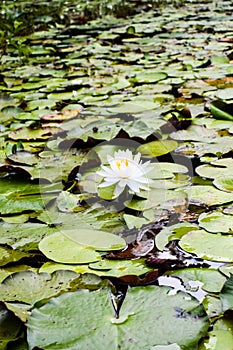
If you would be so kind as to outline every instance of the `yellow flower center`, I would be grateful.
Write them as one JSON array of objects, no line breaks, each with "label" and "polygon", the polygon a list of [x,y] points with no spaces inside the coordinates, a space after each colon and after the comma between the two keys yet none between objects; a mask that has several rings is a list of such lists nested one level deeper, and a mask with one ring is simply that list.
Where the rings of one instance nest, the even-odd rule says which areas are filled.
[{"label": "yellow flower center", "polygon": [[124,164],[127,168],[129,164],[129,163],[127,159],[120,159],[122,160],[117,160],[116,163],[118,169],[120,170],[121,164]]}]

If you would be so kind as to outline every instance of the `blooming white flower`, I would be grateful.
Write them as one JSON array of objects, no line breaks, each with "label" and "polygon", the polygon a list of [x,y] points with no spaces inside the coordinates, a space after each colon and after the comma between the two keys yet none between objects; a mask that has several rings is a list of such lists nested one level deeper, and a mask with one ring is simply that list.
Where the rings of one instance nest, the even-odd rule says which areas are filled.
[{"label": "blooming white flower", "polygon": [[143,163],[142,162],[140,153],[137,153],[134,157],[131,151],[128,149],[124,151],[120,150],[114,153],[114,158],[108,155],[107,158],[110,167],[102,165],[102,169],[99,171],[97,171],[97,174],[103,177],[104,181],[97,187],[107,187],[116,184],[114,192],[115,197],[119,196],[124,190],[127,185],[129,188],[131,193],[138,193],[141,189],[148,190],[148,186],[151,181],[146,175],[149,171],[153,170],[151,164],[150,166],[150,161]]}]

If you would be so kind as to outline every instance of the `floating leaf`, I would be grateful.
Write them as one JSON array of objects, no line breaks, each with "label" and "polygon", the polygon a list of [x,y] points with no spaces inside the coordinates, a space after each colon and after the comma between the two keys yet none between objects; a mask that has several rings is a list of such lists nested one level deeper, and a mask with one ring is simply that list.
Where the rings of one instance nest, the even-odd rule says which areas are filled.
[{"label": "floating leaf", "polygon": [[85,247],[70,239],[66,236],[59,232],[50,235],[42,239],[39,244],[39,249],[43,252],[45,256],[54,261],[62,263],[73,264],[80,264],[92,262],[100,260],[101,256],[94,250],[90,248]]},{"label": "floating leaf", "polygon": [[203,230],[195,230],[191,231],[182,237],[179,243],[182,249],[190,253],[195,254],[199,257],[203,259],[214,261],[225,262],[233,262],[232,252],[233,246],[233,236],[228,236],[216,234],[209,233]]},{"label": "floating leaf", "polygon": [[214,139],[218,137],[218,135],[215,130],[209,129],[208,129],[204,126],[196,125],[192,125],[186,130],[181,130],[171,133],[171,137],[176,140],[189,141],[203,141],[203,139],[206,143],[210,142],[213,142]]},{"label": "floating leaf", "polygon": [[19,251],[8,248],[9,247],[0,246],[0,266],[3,266],[8,264],[9,263],[17,262],[18,261],[25,257],[31,256],[29,254]]},{"label": "floating leaf", "polygon": [[17,272],[21,271],[30,270],[36,272],[36,269],[28,265],[18,265],[14,266],[5,266],[1,268],[0,269],[0,282],[1,284],[3,280],[9,276]]},{"label": "floating leaf", "polygon": [[193,202],[198,201],[201,203],[204,203],[210,206],[214,205],[218,205],[226,203],[233,201],[233,193],[229,193],[221,191],[217,189],[216,190],[213,186],[205,185],[207,186],[197,185],[196,186],[192,186],[190,189],[186,190],[188,194],[189,201]]},{"label": "floating leaf", "polygon": [[227,120],[233,121],[232,108],[231,104],[228,104],[220,100],[215,100],[210,103],[210,110],[212,114],[216,119]]},{"label": "floating leaf", "polygon": [[215,322],[213,326],[213,330],[209,332],[208,333],[208,338],[203,341],[200,346],[200,350],[223,350],[221,349],[227,350],[231,350],[233,347],[233,326],[231,317],[230,319],[226,317],[222,317]]},{"label": "floating leaf", "polygon": [[123,238],[105,231],[83,228],[79,228],[81,229],[64,230],[63,233],[65,236],[77,243],[86,247],[93,248],[93,249],[105,251],[106,250],[119,250],[124,248],[126,244]]},{"label": "floating leaf", "polygon": [[46,127],[44,128],[38,129],[22,128],[15,131],[13,131],[9,133],[9,137],[14,140],[44,140],[48,139],[54,134],[60,131],[60,129],[59,128],[51,127]]},{"label": "floating leaf", "polygon": [[218,177],[214,179],[213,184],[219,189],[223,191],[229,192],[233,192],[233,177],[231,176],[221,176],[223,177]]},{"label": "floating leaf", "polygon": [[[176,276],[182,279],[184,285],[185,285],[187,292],[190,290],[191,291],[199,288],[200,287],[209,293],[216,293],[220,292],[226,280],[226,279],[221,273],[214,269],[208,268],[188,268],[184,269],[176,270],[166,272],[166,275],[169,275]],[[201,283],[196,283],[196,282],[200,282]]]},{"label": "floating leaf", "polygon": [[200,176],[207,178],[215,179],[216,178],[228,177],[232,175],[233,169],[233,159],[231,158],[222,158],[224,159],[219,159],[211,162],[210,164],[206,164],[198,166],[196,169],[197,174]]},{"label": "floating leaf", "polygon": [[76,272],[77,274],[94,273],[96,274],[94,275],[100,275],[104,274],[103,271],[94,271],[90,269],[88,264],[65,264],[57,263],[49,261],[50,262],[47,262],[40,267],[39,272],[46,272],[50,274],[54,272],[54,271],[63,270],[68,270]]},{"label": "floating leaf", "polygon": [[141,83],[154,83],[158,81],[166,79],[167,75],[166,73],[162,72],[145,71],[137,74],[135,74],[137,75],[133,78],[130,79],[134,82]]},{"label": "floating leaf", "polygon": [[229,233],[233,233],[233,225],[232,218],[230,215],[226,215],[220,212],[211,212],[209,213],[202,213],[199,217],[198,221],[200,226],[210,232],[216,233],[218,232]]},{"label": "floating leaf", "polygon": [[220,298],[222,303],[223,311],[229,310],[233,310],[233,274],[231,274],[229,278],[225,283],[222,289],[220,294]]},{"label": "floating leaf", "polygon": [[153,141],[142,145],[137,148],[137,151],[141,153],[145,157],[157,157],[171,152],[177,148],[178,147],[178,143],[176,141],[170,140],[165,140],[161,141],[157,140],[159,141]]},{"label": "floating leaf", "polygon": [[[122,306],[119,319],[113,317],[113,309],[110,304],[109,290],[100,290],[92,292],[85,290],[73,293],[68,293],[51,300],[39,309],[34,309],[28,322],[28,334],[29,348],[40,347],[54,350],[54,344],[63,349],[72,350],[79,348],[87,348],[91,350],[104,348],[114,350],[123,346],[128,349],[135,349],[135,347],[142,349],[150,348],[155,345],[177,343],[183,349],[194,349],[202,335],[208,327],[208,322],[203,311],[203,307],[195,300],[183,293],[179,293],[175,295],[169,295],[169,289],[164,287],[149,286],[144,288],[136,287],[129,290]],[[149,314],[147,309],[152,310]]]},{"label": "floating leaf", "polygon": [[90,264],[89,263],[89,267],[92,269],[94,274],[96,270],[99,271],[105,271],[105,276],[110,276],[119,277],[127,275],[134,275],[139,276],[146,273],[147,272],[152,271],[152,268],[148,267],[143,260],[124,260],[120,261],[116,260],[109,260],[105,259],[98,262]]},{"label": "floating leaf", "polygon": [[43,237],[50,234],[54,232],[55,229],[46,225],[35,223],[28,223],[22,224],[12,224],[4,223],[0,226],[1,230],[0,243],[5,244],[11,245],[10,246],[15,249],[20,249],[26,251],[34,250],[38,248],[38,244]]},{"label": "floating leaf", "polygon": [[143,101],[139,101],[135,102],[134,101],[130,102],[125,102],[115,107],[111,107],[107,108],[108,111],[112,113],[120,113],[131,114],[135,114],[147,111],[148,110],[152,110],[157,108],[161,105],[160,104],[156,102],[146,101],[148,102]]},{"label": "floating leaf", "polygon": [[77,195],[64,191],[63,191],[58,195],[57,200],[58,209],[63,212],[76,212],[83,211],[85,208],[83,203],[85,199],[87,199],[91,197],[89,194],[81,194]]},{"label": "floating leaf", "polygon": [[50,275],[47,273],[43,273],[37,274],[31,271],[22,271],[10,276],[4,280],[0,286],[0,296],[1,300],[6,301],[13,301],[22,302],[28,304],[34,304],[39,301],[54,296],[58,295],[62,292],[69,290],[71,281],[77,278],[77,274],[72,271],[57,271]]},{"label": "floating leaf", "polygon": [[18,318],[2,304],[0,306],[0,346],[1,350],[6,350],[7,348],[7,344],[12,341],[16,340],[19,336],[20,334],[20,330],[22,325]]},{"label": "floating leaf", "polygon": [[163,251],[166,246],[169,242],[170,241],[175,239],[179,239],[185,234],[190,231],[199,229],[198,228],[198,226],[190,223],[177,223],[179,224],[172,225],[164,228],[156,235],[155,240],[156,246],[159,250]]}]

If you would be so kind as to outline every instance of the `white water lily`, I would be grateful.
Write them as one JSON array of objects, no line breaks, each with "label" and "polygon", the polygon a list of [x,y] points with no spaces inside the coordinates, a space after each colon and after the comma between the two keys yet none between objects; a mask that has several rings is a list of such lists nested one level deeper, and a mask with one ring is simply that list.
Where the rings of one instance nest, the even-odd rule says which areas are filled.
[{"label": "white water lily", "polygon": [[114,197],[119,196],[124,190],[127,185],[132,193],[136,193],[140,192],[140,189],[147,190],[149,189],[149,185],[152,181],[145,175],[152,170],[152,166],[150,165],[150,161],[143,163],[142,162],[140,153],[137,153],[134,157],[131,151],[128,149],[124,151],[120,150],[114,153],[114,158],[108,155],[107,158],[110,167],[102,165],[102,169],[96,173],[103,177],[104,181],[97,187],[107,187],[116,184],[114,192]]}]

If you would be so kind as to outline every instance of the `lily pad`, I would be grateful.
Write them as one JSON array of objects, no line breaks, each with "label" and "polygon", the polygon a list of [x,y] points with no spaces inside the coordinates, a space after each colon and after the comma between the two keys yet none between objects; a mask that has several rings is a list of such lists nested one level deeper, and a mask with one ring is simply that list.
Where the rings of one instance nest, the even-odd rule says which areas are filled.
[{"label": "lily pad", "polygon": [[137,150],[139,152],[145,157],[149,157],[149,158],[153,157],[157,157],[171,152],[177,148],[178,147],[178,143],[176,141],[172,140],[166,140],[158,141],[160,140],[156,141],[153,141],[145,144],[138,147]]},{"label": "lily pad", "polygon": [[233,337],[231,331],[225,330],[215,330],[208,333],[209,337],[210,338],[206,341],[204,343],[203,348],[201,345],[200,350],[209,350],[210,348],[211,345],[211,350],[223,350],[221,349],[227,350],[231,350],[233,346]]},{"label": "lily pad", "polygon": [[217,189],[212,186],[206,185],[207,186],[200,185],[196,185],[189,188],[191,189],[186,190],[188,194],[189,201],[193,202],[197,201],[201,203],[204,203],[210,206],[215,205],[219,205],[233,201],[233,193],[229,193],[221,191]]},{"label": "lily pad", "polygon": [[227,350],[231,350],[233,347],[233,323],[231,317],[230,319],[226,317],[222,317],[215,322],[213,326],[213,330],[208,333],[208,338],[203,341],[200,346],[200,350],[223,350],[221,349]]},{"label": "lily pad", "polygon": [[202,213],[199,217],[198,221],[200,226],[210,232],[217,233],[217,232],[228,233],[232,233],[233,235],[233,223],[231,215],[226,215],[220,212],[215,211],[215,212],[206,213]]},{"label": "lily pad", "polygon": [[227,281],[225,283],[221,291],[220,295],[220,299],[222,303],[223,311],[229,310],[233,310],[233,274],[231,274]]},{"label": "lily pad", "polygon": [[233,192],[233,177],[231,176],[222,176],[214,179],[213,184],[219,189],[223,191],[229,192]]},{"label": "lily pad", "polygon": [[105,231],[83,228],[79,229],[65,230],[64,229],[63,234],[71,240],[85,247],[91,248],[102,251],[109,250],[118,250],[123,249],[126,245],[124,239],[118,236]]},{"label": "lily pad", "polygon": [[[179,293],[175,295],[169,295],[169,289],[165,287],[148,286],[143,288],[137,287],[130,289],[125,299],[118,318],[113,318],[113,309],[110,304],[109,291],[104,289],[92,292],[85,290],[73,293],[67,293],[57,298],[52,299],[39,309],[34,309],[28,322],[28,334],[29,348],[40,347],[53,350],[55,342],[58,349],[76,350],[78,348],[86,348],[90,350],[103,349],[115,350],[120,348],[131,349],[148,349],[156,345],[165,345],[176,343],[186,350],[195,349],[200,338],[207,330],[209,323],[203,311],[203,307],[199,305],[197,301],[183,293]],[[152,310],[149,314],[148,309]]]},{"label": "lily pad", "polygon": [[173,139],[183,141],[203,141],[203,139],[206,143],[214,141],[212,140],[218,137],[218,135],[215,130],[209,129],[203,126],[197,125],[192,125],[186,130],[182,130],[174,132],[170,135]]},{"label": "lily pad", "polygon": [[[226,281],[226,279],[221,273],[214,269],[208,268],[188,268],[184,269],[166,272],[166,275],[169,275],[176,276],[182,279],[183,283],[185,286],[187,291],[189,290],[193,291],[193,287],[198,289],[201,285],[201,288],[209,293],[219,293],[221,290],[223,286]],[[201,282],[198,284],[195,282]],[[195,285],[196,284],[196,287],[194,287]]]},{"label": "lily pad", "polygon": [[4,280],[0,286],[0,296],[1,300],[6,301],[11,301],[23,302],[27,304],[34,304],[39,301],[54,296],[58,295],[62,292],[69,290],[71,281],[77,278],[77,274],[72,271],[57,271],[50,275],[47,273],[43,273],[37,274],[31,271],[22,271],[10,276]]},{"label": "lily pad", "polygon": [[155,240],[156,246],[159,250],[163,251],[167,244],[172,240],[179,239],[188,232],[193,230],[197,230],[198,226],[194,224],[188,223],[177,223],[179,224],[172,225],[164,228],[156,235]]},{"label": "lily pad", "polygon": [[9,244],[12,248],[21,250],[26,251],[34,250],[38,248],[38,244],[43,237],[53,233],[55,229],[46,225],[35,223],[28,223],[22,224],[12,224],[4,223],[0,224],[1,233],[0,240],[0,244]]},{"label": "lily pad", "polygon": [[195,254],[200,258],[212,261],[225,262],[233,262],[232,252],[233,246],[233,236],[227,236],[219,234],[215,234],[209,233],[203,230],[195,230],[191,231],[182,237],[179,243],[182,249],[190,253]]},{"label": "lily pad", "polygon": [[153,268],[148,267],[143,260],[139,259],[135,260],[109,260],[105,259],[98,262],[89,264],[90,269],[93,269],[93,273],[100,271],[104,271],[106,276],[110,276],[119,277],[127,275],[134,275],[139,276],[146,273],[153,270],[151,269]]},{"label": "lily pad", "polygon": [[216,119],[227,120],[233,121],[232,108],[231,104],[228,104],[223,101],[219,100],[215,100],[210,103],[210,110],[212,114]]},{"label": "lily pad", "polygon": [[8,248],[9,247],[0,246],[0,266],[3,266],[8,264],[9,263],[20,261],[22,258],[29,257],[30,255],[26,253]]},{"label": "lily pad", "polygon": [[18,318],[2,304],[0,306],[0,347],[2,350],[6,350],[7,348],[7,344],[12,341],[16,340],[19,336],[20,334],[20,330],[22,325]]},{"label": "lily pad", "polygon": [[148,102],[142,101],[137,101],[136,104],[133,100],[132,102],[125,102],[114,107],[108,107],[107,110],[112,113],[119,113],[132,114],[136,114],[147,111],[148,110],[152,110],[157,108],[161,105],[160,104],[156,102],[146,101]]},{"label": "lily pad", "polygon": [[100,260],[101,256],[94,250],[90,248],[85,247],[70,239],[66,236],[59,232],[50,235],[42,239],[39,244],[39,248],[42,253],[47,257],[52,260],[56,262],[71,264],[80,264],[92,262]]},{"label": "lily pad", "polygon": [[197,167],[196,170],[197,174],[202,177],[213,179],[218,178],[230,177],[232,175],[233,169],[233,159],[231,158],[222,158],[224,159],[219,159],[214,161],[209,164],[205,164]]},{"label": "lily pad", "polygon": [[134,78],[131,78],[131,81],[138,83],[154,83],[158,81],[166,79],[167,75],[166,73],[162,72],[145,71],[137,74],[136,75]]}]

